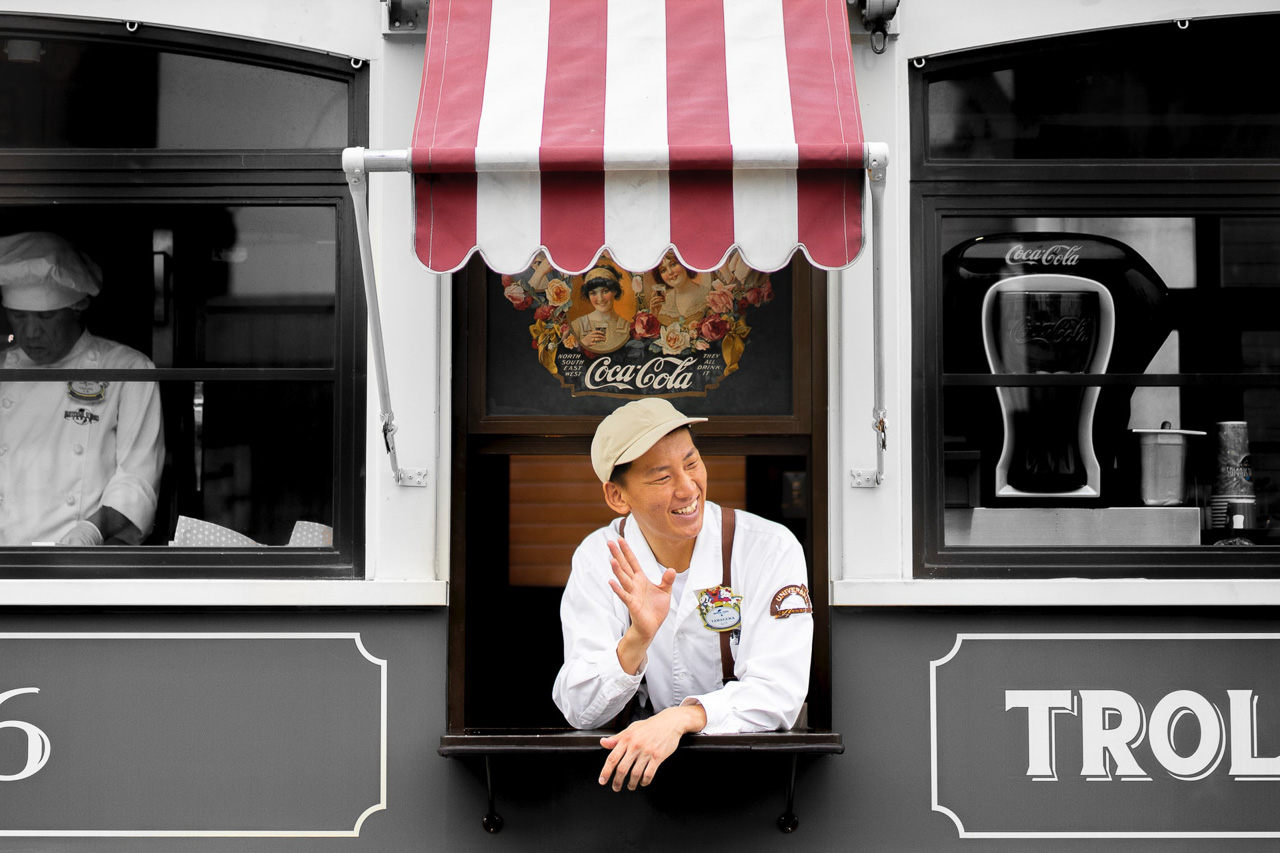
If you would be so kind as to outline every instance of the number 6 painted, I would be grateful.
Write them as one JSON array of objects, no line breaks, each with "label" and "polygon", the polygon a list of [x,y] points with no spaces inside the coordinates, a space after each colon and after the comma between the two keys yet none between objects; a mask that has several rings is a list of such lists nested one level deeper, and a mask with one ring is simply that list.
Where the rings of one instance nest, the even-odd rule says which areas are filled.
[{"label": "number 6 painted", "polygon": [[[49,758],[51,747],[49,738],[41,729],[27,722],[15,720],[0,721],[0,728],[18,728],[27,734],[27,761],[21,772],[13,775],[0,775],[0,781],[15,781],[30,777],[43,768]],[[0,703],[4,702],[15,695],[40,692],[38,688],[29,687],[12,690],[0,694]]]}]

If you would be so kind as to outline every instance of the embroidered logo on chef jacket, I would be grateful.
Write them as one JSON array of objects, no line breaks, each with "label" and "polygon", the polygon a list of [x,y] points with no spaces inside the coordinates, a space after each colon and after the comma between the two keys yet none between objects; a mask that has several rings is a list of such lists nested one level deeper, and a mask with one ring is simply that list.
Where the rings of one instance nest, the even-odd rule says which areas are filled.
[{"label": "embroidered logo on chef jacket", "polygon": [[806,586],[802,584],[785,586],[774,595],[770,603],[770,615],[776,619],[782,619],[796,614],[812,612],[812,608],[810,596]]},{"label": "embroidered logo on chef jacket", "polygon": [[95,423],[99,421],[100,417],[84,408],[76,410],[70,410],[64,411],[64,419],[72,421],[77,424],[82,425]]},{"label": "embroidered logo on chef jacket", "polygon": [[76,402],[92,405],[96,405],[104,401],[109,383],[97,381],[68,381],[67,386],[67,394],[70,399]]},{"label": "embroidered logo on chef jacket", "polygon": [[718,586],[698,591],[698,611],[706,628],[716,632],[730,631],[740,626],[742,618],[740,605],[743,596],[736,595],[729,586]]}]

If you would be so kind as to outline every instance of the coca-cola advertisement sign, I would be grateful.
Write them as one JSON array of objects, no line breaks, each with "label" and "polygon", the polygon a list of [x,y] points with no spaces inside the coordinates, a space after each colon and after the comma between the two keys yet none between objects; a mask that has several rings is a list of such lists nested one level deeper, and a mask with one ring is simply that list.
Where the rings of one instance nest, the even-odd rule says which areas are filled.
[{"label": "coca-cola advertisement sign", "polygon": [[739,369],[748,347],[757,312],[775,299],[771,275],[747,267],[736,252],[714,272],[688,270],[673,252],[668,252],[653,270],[624,270],[605,253],[590,269],[578,275],[557,271],[540,255],[525,273],[500,278],[503,295],[514,310],[530,313],[528,329],[533,358],[573,396],[605,396],[629,398],[648,396],[704,396]]}]

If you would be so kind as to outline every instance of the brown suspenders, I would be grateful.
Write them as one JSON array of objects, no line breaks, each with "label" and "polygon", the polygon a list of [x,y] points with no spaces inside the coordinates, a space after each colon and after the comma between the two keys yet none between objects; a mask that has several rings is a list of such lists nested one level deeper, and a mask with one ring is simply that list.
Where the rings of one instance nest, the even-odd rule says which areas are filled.
[{"label": "brown suspenders", "polygon": [[[730,509],[722,509],[722,559],[723,563],[722,586],[731,588],[731,559],[735,528],[736,516],[736,510]],[[730,649],[730,640],[733,630],[720,631],[720,643],[723,681],[727,683],[736,679],[734,672],[734,662]],[[741,621],[738,630],[740,635]]]},{"label": "brown suspenders", "polygon": [[[722,586],[731,588],[731,558],[735,532],[736,510],[722,508]],[[722,678],[725,683],[736,680],[734,673],[734,662],[730,648],[730,641],[732,630],[720,631],[720,645],[722,669]],[[625,537],[626,516],[620,520],[619,535]]]}]

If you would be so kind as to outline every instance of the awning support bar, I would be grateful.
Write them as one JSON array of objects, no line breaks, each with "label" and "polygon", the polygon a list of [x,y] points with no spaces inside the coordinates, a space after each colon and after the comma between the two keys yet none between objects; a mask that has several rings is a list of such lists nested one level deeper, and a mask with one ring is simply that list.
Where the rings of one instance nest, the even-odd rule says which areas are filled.
[{"label": "awning support bar", "polygon": [[368,217],[368,173],[374,171],[410,171],[410,157],[407,149],[371,151],[358,147],[344,149],[342,161],[354,206],[370,332],[375,377],[378,389],[380,414],[384,444],[388,453],[394,481],[401,486],[425,487],[427,470],[422,468],[404,469],[399,467],[394,438],[396,430],[391,402]]},{"label": "awning support bar", "polygon": [[889,150],[886,143],[866,143],[864,147],[864,163],[867,173],[871,197],[872,338],[873,346],[873,394],[872,427],[876,432],[876,469],[874,473],[860,469],[852,469],[852,486],[857,487],[873,487],[883,484],[885,476],[885,452],[887,448],[887,433],[885,399],[883,279],[882,273],[883,251],[883,205]]}]

